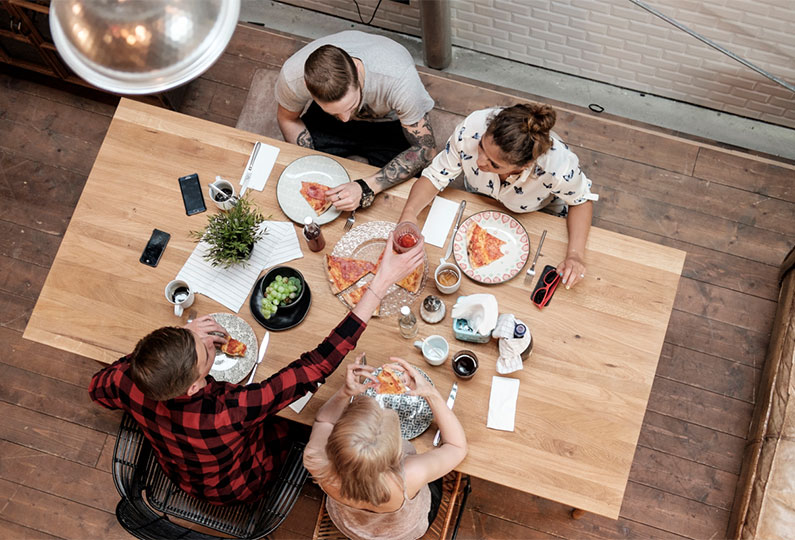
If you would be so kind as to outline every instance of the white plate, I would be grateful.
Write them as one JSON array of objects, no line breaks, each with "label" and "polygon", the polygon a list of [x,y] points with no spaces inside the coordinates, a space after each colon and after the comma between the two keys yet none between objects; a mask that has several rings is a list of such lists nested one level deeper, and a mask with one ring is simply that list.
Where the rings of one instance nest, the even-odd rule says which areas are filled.
[{"label": "white plate", "polygon": [[249,374],[256,361],[258,348],[256,335],[250,325],[240,317],[227,313],[215,313],[210,315],[218,324],[224,328],[231,337],[245,344],[247,348],[244,356],[240,357],[229,356],[217,349],[214,364],[209,374],[216,380],[224,382],[239,383]]},{"label": "white plate", "polygon": [[[456,234],[454,242],[454,255],[456,262],[465,275],[480,283],[493,284],[505,282],[516,276],[526,264],[529,255],[530,247],[528,235],[522,224],[510,215],[497,211],[484,211],[471,216],[461,224]],[[467,249],[467,230],[476,223],[490,234],[506,242],[502,247],[503,256],[487,265],[475,268],[470,264]]]},{"label": "white plate", "polygon": [[292,220],[302,226],[306,216],[315,217],[316,222],[320,225],[330,222],[341,214],[333,205],[319,217],[300,192],[302,182],[314,182],[331,187],[336,187],[350,181],[350,177],[342,165],[333,159],[322,155],[308,155],[295,160],[285,168],[279,178],[277,186],[277,200],[283,212]]},{"label": "white plate", "polygon": [[[403,439],[410,440],[420,435],[427,430],[433,420],[433,414],[426,400],[422,397],[403,394],[378,394],[373,388],[368,388],[364,393],[375,399],[381,407],[395,410],[399,415],[401,435]],[[418,372],[433,385],[432,381],[428,375],[419,368],[415,366]],[[373,371],[374,378],[382,371],[381,366]],[[399,374],[403,371],[396,370]]]}]

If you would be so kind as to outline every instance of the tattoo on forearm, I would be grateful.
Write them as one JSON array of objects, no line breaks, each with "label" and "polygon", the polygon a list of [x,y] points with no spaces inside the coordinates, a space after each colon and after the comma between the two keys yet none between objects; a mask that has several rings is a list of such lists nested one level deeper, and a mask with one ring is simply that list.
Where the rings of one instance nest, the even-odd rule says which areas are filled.
[{"label": "tattoo on forearm", "polygon": [[303,147],[314,149],[313,141],[308,129],[304,129],[304,130],[300,132],[296,140],[296,144]]},{"label": "tattoo on forearm", "polygon": [[433,157],[435,141],[428,114],[426,114],[420,121],[404,129],[404,134],[411,147],[404,151],[393,159],[375,176],[375,180],[382,189],[387,189],[404,181],[418,174],[424,167],[428,165]]}]

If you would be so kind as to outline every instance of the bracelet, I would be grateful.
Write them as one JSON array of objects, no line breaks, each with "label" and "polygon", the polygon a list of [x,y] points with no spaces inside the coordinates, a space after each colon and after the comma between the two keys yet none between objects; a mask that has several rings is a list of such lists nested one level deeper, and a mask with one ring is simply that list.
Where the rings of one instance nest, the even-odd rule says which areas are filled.
[{"label": "bracelet", "polygon": [[383,297],[379,296],[372,288],[368,287],[366,291],[372,292],[379,300],[379,301],[383,301]]}]

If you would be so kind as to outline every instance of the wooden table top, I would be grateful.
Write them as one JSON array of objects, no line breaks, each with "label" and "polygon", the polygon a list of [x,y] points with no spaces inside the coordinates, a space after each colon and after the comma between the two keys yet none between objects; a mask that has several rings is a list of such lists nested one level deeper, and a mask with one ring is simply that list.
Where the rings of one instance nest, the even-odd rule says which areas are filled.
[{"label": "wooden table top", "polygon": [[[498,298],[501,313],[514,313],[527,323],[536,345],[523,370],[507,375],[520,380],[514,433],[485,428],[491,384],[498,353],[496,343],[474,344],[454,340],[449,313],[441,324],[429,325],[419,320],[419,337],[440,333],[450,341],[452,352],[465,348],[475,350],[480,360],[479,372],[469,381],[460,381],[455,410],[465,428],[470,452],[459,471],[607,517],[617,519],[686,253],[593,227],[586,255],[588,277],[571,291],[560,287],[550,305],[541,312],[529,302],[531,289],[520,276],[500,285],[484,286],[465,278],[457,294],[443,297],[449,312],[457,296],[489,291]],[[163,296],[164,285],[174,278],[196,245],[187,232],[201,228],[215,208],[208,199],[208,212],[186,217],[176,178],[197,171],[204,189],[217,176],[238,180],[256,139],[280,147],[279,159],[263,192],[249,192],[267,215],[287,221],[276,203],[275,188],[283,167],[311,151],[299,147],[122,98],[23,337],[108,363],[130,352],[139,338],[158,327],[183,323]],[[307,250],[296,227],[305,257],[288,263],[303,272],[314,294],[306,320],[291,331],[272,332],[268,353],[256,376],[260,381],[316,345],[343,317],[347,309],[331,295],[323,269],[322,254]],[[367,351],[369,364],[378,365],[394,354],[422,367],[446,397],[454,379],[449,360],[439,367],[428,366],[410,340],[400,337],[396,317],[373,318],[353,354]],[[532,254],[543,229],[549,230],[536,269],[556,264],[564,257],[567,239],[565,220],[540,213],[517,215],[530,237]],[[357,224],[378,220],[397,221],[412,182],[408,182],[380,195],[372,208],[357,213]],[[287,408],[281,415],[310,425],[319,406],[343,383],[344,370],[337,370],[299,415]],[[137,262],[154,226],[173,235],[156,269]],[[442,196],[468,200],[464,218],[481,210],[500,209],[491,199],[449,189]],[[323,227],[328,253],[343,233],[344,216]],[[229,310],[199,294],[194,305],[200,314]],[[340,158],[352,178],[361,178],[372,170],[370,166]],[[250,323],[260,341],[265,331],[253,318],[246,302],[238,315]],[[434,426],[414,441],[420,452],[430,446]],[[443,249],[426,246],[432,273]],[[420,296],[438,294],[431,277]]]}]

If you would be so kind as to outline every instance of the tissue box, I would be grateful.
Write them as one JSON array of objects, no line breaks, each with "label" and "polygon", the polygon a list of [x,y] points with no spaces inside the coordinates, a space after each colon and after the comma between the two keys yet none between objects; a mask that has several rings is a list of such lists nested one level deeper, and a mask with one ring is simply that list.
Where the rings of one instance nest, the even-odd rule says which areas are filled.
[{"label": "tissue box", "polygon": [[453,319],[452,321],[452,325],[455,338],[462,341],[478,343],[486,343],[490,341],[491,337],[491,331],[486,336],[475,332],[469,325],[465,319]]}]

